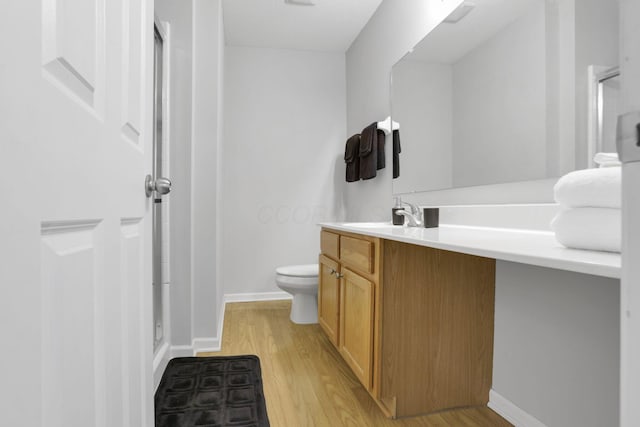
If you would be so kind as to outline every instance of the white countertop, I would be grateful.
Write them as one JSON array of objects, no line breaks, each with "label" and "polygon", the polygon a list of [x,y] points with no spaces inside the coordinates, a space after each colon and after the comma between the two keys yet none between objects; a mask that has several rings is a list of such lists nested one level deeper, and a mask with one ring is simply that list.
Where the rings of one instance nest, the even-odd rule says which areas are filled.
[{"label": "white countertop", "polygon": [[389,223],[320,223],[324,228],[361,234],[418,245],[502,260],[576,272],[613,278],[620,278],[621,270],[621,254],[613,253],[565,248],[556,241],[552,232],[499,228],[479,227],[441,224],[438,228],[432,228],[393,226]]}]

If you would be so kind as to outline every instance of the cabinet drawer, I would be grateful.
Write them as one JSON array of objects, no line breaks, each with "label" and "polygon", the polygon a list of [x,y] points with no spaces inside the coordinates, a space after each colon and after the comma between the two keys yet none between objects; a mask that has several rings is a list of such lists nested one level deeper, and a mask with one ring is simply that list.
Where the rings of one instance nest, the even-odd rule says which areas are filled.
[{"label": "cabinet drawer", "polygon": [[373,258],[374,246],[373,242],[367,240],[345,236],[340,236],[340,261],[366,273],[373,273],[374,271]]},{"label": "cabinet drawer", "polygon": [[339,236],[338,234],[322,230],[321,233],[321,253],[322,253],[337,260],[339,257]]}]

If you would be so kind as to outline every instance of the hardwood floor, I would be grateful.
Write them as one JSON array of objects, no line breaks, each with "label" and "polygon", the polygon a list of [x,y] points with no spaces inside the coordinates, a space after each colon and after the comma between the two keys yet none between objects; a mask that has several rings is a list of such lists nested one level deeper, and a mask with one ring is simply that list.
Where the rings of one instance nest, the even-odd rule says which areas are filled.
[{"label": "hardwood floor", "polygon": [[222,352],[202,353],[198,356],[256,354],[260,359],[268,414],[272,427],[340,426],[441,427],[507,427],[512,425],[488,408],[471,408],[449,411],[413,418],[394,420],[386,418],[326,337],[318,325],[295,325],[289,319],[290,301],[270,301],[270,302],[236,303],[226,305]]}]

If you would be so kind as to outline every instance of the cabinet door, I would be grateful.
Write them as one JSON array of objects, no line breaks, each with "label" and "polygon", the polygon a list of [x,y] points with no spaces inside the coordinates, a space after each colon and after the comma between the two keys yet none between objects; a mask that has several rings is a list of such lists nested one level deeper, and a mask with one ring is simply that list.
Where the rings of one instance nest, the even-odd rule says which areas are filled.
[{"label": "cabinet door", "polygon": [[373,283],[355,273],[347,268],[343,268],[342,273],[340,316],[340,352],[367,390],[371,390],[372,382],[373,338],[374,325],[373,321],[374,297],[374,287]]},{"label": "cabinet door", "polygon": [[318,294],[318,320],[320,325],[327,335],[332,343],[337,347],[339,336],[339,322],[340,282],[338,277],[339,271],[339,267],[338,263],[323,255],[320,255],[319,264],[320,264]]}]

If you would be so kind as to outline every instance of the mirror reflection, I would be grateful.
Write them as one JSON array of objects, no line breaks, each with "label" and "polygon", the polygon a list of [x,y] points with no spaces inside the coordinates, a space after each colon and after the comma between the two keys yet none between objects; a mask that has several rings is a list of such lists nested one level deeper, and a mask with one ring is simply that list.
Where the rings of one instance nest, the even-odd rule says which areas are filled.
[{"label": "mirror reflection", "polygon": [[[400,126],[402,143],[401,174],[393,183],[393,193],[398,194],[556,177],[574,169],[588,167],[595,146],[590,143],[593,111],[590,70],[610,69],[618,64],[618,9],[610,7],[615,0],[477,0],[463,3],[392,68],[392,117]],[[608,105],[618,105],[612,90],[615,81],[606,81],[601,98]],[[615,108],[603,107],[606,112],[598,132],[607,134]]]},{"label": "mirror reflection", "polygon": [[596,167],[593,157],[597,152],[616,152],[616,130],[618,111],[620,84],[620,76],[619,67],[593,66],[589,66],[589,78],[590,82],[589,93],[589,135],[588,139],[589,147],[589,167]]}]

